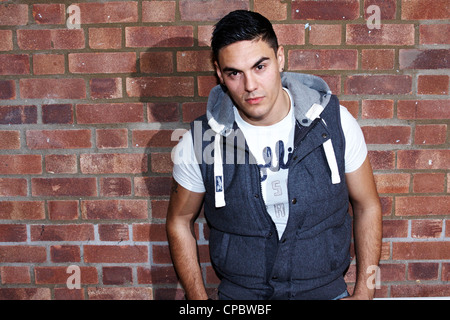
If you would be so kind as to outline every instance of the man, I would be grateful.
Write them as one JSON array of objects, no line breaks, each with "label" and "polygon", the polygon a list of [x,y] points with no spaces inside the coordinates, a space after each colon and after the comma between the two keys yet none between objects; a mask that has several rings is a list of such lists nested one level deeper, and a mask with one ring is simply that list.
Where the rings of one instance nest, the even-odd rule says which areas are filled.
[{"label": "man", "polygon": [[315,76],[283,72],[284,50],[278,43],[270,22],[260,14],[238,10],[230,13],[216,24],[212,38],[214,65],[221,84],[212,89],[207,103],[207,113],[192,124],[191,130],[185,134],[174,152],[174,177],[167,219],[167,231],[173,262],[188,299],[208,299],[198,261],[193,223],[203,203],[206,218],[210,227],[209,241],[211,261],[220,279],[219,299],[338,299],[348,296],[343,276],[350,263],[351,219],[348,213],[349,198],[352,205],[355,247],[357,262],[357,281],[351,299],[372,299],[374,291],[368,280],[380,258],[381,236],[381,209],[362,133],[356,122],[331,92],[323,80]]}]

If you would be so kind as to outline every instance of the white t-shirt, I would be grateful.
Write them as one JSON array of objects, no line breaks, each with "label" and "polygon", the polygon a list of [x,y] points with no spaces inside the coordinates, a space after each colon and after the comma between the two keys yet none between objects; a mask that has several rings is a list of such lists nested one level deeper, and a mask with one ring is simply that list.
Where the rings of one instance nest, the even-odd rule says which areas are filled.
[{"label": "white t-shirt", "polygon": [[[234,107],[235,119],[238,126],[242,131],[251,152],[260,167],[262,191],[267,210],[276,226],[280,239],[284,231],[288,219],[289,202],[287,188],[288,170],[286,164],[293,150],[295,126],[295,120],[292,103],[292,98],[289,91],[285,89],[289,95],[291,103],[289,114],[279,122],[270,126],[254,126],[244,121]],[[202,176],[194,151],[192,136],[190,130],[184,134],[172,154],[174,164],[173,175],[174,179],[183,187],[193,192],[205,192]],[[367,149],[362,132],[356,120],[345,107],[340,105],[341,123],[346,141],[345,158],[345,172],[349,173],[359,168],[365,160],[367,153]]]}]

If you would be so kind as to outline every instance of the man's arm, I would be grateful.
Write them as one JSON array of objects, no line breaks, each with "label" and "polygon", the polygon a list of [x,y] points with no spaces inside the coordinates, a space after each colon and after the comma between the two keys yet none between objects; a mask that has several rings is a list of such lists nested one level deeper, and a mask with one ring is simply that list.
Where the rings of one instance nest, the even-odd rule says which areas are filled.
[{"label": "man's arm", "polygon": [[373,269],[367,269],[371,266],[378,266],[381,253],[382,225],[381,205],[374,180],[371,165],[367,156],[364,162],[359,169],[353,172],[346,174],[346,178],[348,187],[350,200],[353,209],[354,225],[354,235],[357,271],[356,274],[356,283],[353,295],[350,299],[373,299],[374,295],[374,286],[368,286],[367,281],[369,277],[373,276]]},{"label": "man's arm", "polygon": [[182,285],[185,290],[187,299],[194,300],[208,299],[203,281],[200,267],[198,257],[197,247],[194,230],[194,222],[198,214],[203,201],[204,193],[198,193],[192,192],[182,187],[173,178],[166,224],[166,228],[170,250],[174,264]]}]

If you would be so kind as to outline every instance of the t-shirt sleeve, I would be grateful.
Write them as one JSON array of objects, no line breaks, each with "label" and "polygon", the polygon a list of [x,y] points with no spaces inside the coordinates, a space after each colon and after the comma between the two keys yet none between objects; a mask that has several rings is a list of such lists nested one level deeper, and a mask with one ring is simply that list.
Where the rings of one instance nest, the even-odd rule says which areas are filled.
[{"label": "t-shirt sleeve", "polygon": [[174,164],[173,171],[173,178],[183,187],[192,192],[202,193],[206,191],[204,185],[199,165],[195,156],[191,131],[187,131],[177,145],[172,151],[172,159]]},{"label": "t-shirt sleeve", "polygon": [[363,163],[366,158],[368,152],[363,133],[359,125],[356,120],[344,106],[340,106],[341,122],[346,142],[345,153],[345,172],[348,173],[352,172],[358,169]]}]

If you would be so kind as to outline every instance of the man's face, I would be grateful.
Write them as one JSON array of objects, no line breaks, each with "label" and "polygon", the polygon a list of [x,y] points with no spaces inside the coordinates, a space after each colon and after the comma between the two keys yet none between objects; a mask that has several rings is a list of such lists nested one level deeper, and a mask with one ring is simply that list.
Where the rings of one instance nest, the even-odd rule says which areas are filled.
[{"label": "man's face", "polygon": [[284,65],[284,49],[280,46],[276,53],[264,40],[256,40],[252,41],[240,41],[227,46],[220,50],[218,56],[218,60],[215,64],[217,74],[221,81],[227,88],[230,96],[236,105],[242,118],[249,123],[255,125],[272,125],[283,119],[287,114],[289,110],[289,101],[287,96],[282,89],[280,73]]}]

